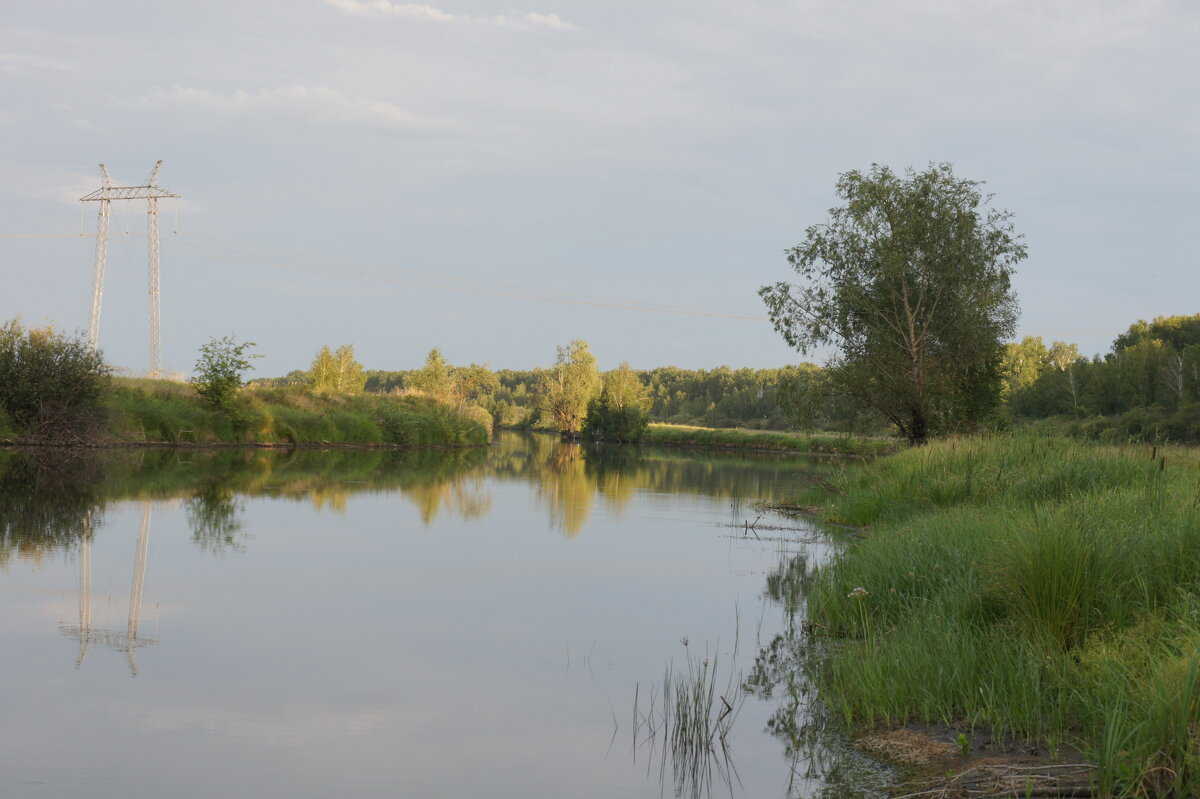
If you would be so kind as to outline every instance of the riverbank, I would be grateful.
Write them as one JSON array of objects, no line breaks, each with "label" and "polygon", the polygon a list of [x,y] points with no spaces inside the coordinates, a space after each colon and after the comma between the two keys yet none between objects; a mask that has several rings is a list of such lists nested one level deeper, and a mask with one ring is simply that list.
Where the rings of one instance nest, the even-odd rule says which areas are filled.
[{"label": "riverbank", "polygon": [[[165,380],[118,378],[102,396],[103,427],[75,436],[54,436],[53,444],[74,443],[107,446],[149,445],[228,446],[369,446],[390,447],[433,446],[483,446],[490,441],[490,417],[479,409],[461,410],[420,396],[345,395],[319,395],[297,388],[243,389],[227,408],[217,408],[198,396],[190,384]],[[38,444],[12,436],[7,443]]]},{"label": "riverbank", "polygon": [[800,453],[837,454],[863,456],[876,456],[896,452],[902,442],[893,438],[861,438],[833,433],[819,434],[788,433],[737,428],[712,428],[653,423],[648,428],[642,442],[650,445]]},{"label": "riverbank", "polygon": [[1093,765],[1096,795],[1196,795],[1200,790],[1200,753],[1194,732],[1200,725],[1200,453],[1196,450],[1090,445],[1064,439],[1025,437],[942,441],[877,460],[796,498],[798,505],[819,506],[823,519],[864,529],[835,561],[815,573],[809,591],[811,634],[832,643],[815,669],[825,702],[853,729],[902,726],[911,722],[946,723],[963,732],[966,748],[978,731],[1051,749],[1075,745]]}]

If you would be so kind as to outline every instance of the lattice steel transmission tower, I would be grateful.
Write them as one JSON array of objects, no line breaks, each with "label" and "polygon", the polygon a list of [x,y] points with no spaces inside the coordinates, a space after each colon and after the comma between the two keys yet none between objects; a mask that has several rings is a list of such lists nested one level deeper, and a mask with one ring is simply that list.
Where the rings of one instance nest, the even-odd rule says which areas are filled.
[{"label": "lattice steel transmission tower", "polygon": [[156,377],[160,372],[160,310],[159,291],[160,277],[159,254],[159,226],[157,200],[161,198],[177,198],[181,197],[157,186],[158,175],[163,161],[159,159],[144,184],[136,186],[115,186],[105,166],[99,165],[102,181],[101,188],[82,197],[81,201],[98,201],[100,205],[96,241],[91,313],[89,329],[89,342],[94,349],[97,345],[110,214],[110,203],[114,200],[133,200],[146,199],[148,204],[149,294],[150,362],[149,374]]}]

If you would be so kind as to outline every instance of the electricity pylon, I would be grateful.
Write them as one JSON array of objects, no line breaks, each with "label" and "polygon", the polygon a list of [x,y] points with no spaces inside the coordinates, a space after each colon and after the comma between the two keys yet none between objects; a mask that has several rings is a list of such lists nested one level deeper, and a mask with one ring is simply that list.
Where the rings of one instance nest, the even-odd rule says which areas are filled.
[{"label": "electricity pylon", "polygon": [[157,187],[158,176],[163,160],[158,160],[144,184],[136,186],[115,186],[103,164],[99,165],[102,181],[101,188],[82,197],[80,201],[96,201],[100,203],[96,243],[91,312],[89,330],[89,343],[94,350],[97,346],[111,201],[147,199],[148,205],[150,353],[150,376],[157,376],[160,372],[161,347],[160,343],[159,266],[159,228],[157,200],[161,198],[177,198],[181,196]]}]

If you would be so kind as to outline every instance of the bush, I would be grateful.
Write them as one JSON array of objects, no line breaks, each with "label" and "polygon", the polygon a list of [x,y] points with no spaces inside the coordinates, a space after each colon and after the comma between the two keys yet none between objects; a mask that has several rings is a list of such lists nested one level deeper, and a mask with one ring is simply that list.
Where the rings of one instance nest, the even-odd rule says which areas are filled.
[{"label": "bush", "polygon": [[237,343],[233,337],[227,336],[221,339],[212,339],[200,348],[200,356],[195,366],[195,374],[190,380],[197,392],[215,407],[224,410],[231,410],[233,401],[243,383],[243,375],[251,366],[250,359],[262,356],[248,354],[250,349],[255,346],[254,342]]},{"label": "bush", "polygon": [[590,401],[582,433],[585,438],[601,441],[610,441],[626,443],[637,443],[644,437],[649,423],[649,413],[637,406],[618,407],[607,402],[603,396]]},{"label": "bush", "polygon": [[494,420],[490,412],[478,405],[469,405],[462,409],[462,416],[471,421],[481,426],[487,433],[489,440],[494,430]]},{"label": "bush", "polygon": [[58,333],[51,328],[25,329],[17,319],[0,325],[0,417],[0,427],[5,426],[3,418],[17,435],[36,440],[69,441],[92,435],[100,426],[104,417],[102,398],[111,381],[111,371],[100,354],[79,337]]}]

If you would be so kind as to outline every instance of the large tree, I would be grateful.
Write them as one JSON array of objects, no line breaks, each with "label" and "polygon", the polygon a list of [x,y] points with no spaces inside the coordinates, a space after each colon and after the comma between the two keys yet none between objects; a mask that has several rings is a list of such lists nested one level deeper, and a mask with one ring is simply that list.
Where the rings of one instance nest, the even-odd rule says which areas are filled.
[{"label": "large tree", "polygon": [[584,437],[599,440],[635,443],[642,439],[649,424],[649,410],[651,402],[644,385],[636,372],[626,363],[622,363],[619,368],[603,375],[601,393],[590,400],[582,432]]},{"label": "large tree", "polygon": [[801,279],[800,285],[781,282],[760,289],[775,327],[790,345],[805,353],[828,345],[836,350],[829,363],[831,377],[842,391],[883,414],[914,444],[924,443],[932,432],[972,427],[993,411],[999,398],[1003,341],[1014,333],[1018,307],[1009,283],[1013,266],[1025,257],[1026,249],[1010,223],[1010,214],[987,207],[992,197],[980,193],[981,182],[957,178],[949,164],[935,164],[920,173],[910,169],[900,176],[884,165],[840,175],[836,189],[845,205],[831,209],[829,222],[808,228],[804,241],[788,251],[788,260]]},{"label": "large tree", "polygon": [[434,348],[428,353],[424,366],[415,372],[408,381],[411,388],[425,393],[431,397],[443,402],[452,402],[454,390],[454,381],[452,375],[452,368],[438,348]]},{"label": "large tree", "polygon": [[549,369],[537,371],[536,386],[539,397],[539,406],[560,432],[567,436],[575,437],[579,434],[587,412],[588,403],[601,390],[601,379],[595,358],[586,342],[576,338],[565,347],[558,347],[556,363]]}]

